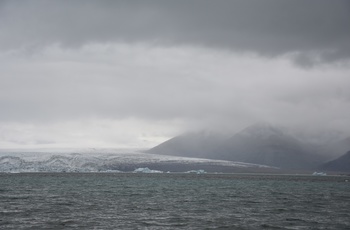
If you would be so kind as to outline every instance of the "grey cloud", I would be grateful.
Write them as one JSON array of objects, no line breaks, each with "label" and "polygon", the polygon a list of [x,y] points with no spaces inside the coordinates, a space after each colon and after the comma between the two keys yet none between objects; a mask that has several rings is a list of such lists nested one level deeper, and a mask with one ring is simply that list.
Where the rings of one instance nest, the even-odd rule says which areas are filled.
[{"label": "grey cloud", "polygon": [[27,46],[35,47],[53,43],[74,47],[89,42],[112,42],[116,41],[139,42],[147,42],[163,45],[191,45],[227,49],[240,52],[252,52],[269,57],[274,57],[292,53],[296,63],[304,66],[308,66],[320,63],[349,60],[350,54],[350,3],[346,0],[316,0],[306,1],[298,0],[294,1],[280,0],[250,0],[228,1],[223,0],[161,1],[153,0],[141,1],[50,1],[32,0],[34,1],[7,1],[0,3],[0,48],[5,49]]},{"label": "grey cloud", "polygon": [[79,49],[69,49],[55,46],[33,56],[24,58],[19,54],[0,57],[1,66],[0,71],[0,109],[1,107],[0,120],[4,122],[45,122],[86,119],[90,117],[100,119],[123,119],[133,117],[150,121],[179,119],[187,122],[194,126],[210,124],[227,126],[239,124],[248,124],[257,120],[266,120],[283,123],[310,123],[315,122],[314,126],[327,124],[336,120],[348,121],[349,111],[349,92],[347,88],[350,83],[347,69],[330,68],[307,70],[294,68],[283,61],[237,56],[223,52],[215,52],[211,49],[179,48],[162,48],[143,45],[136,46],[124,44],[100,45],[86,45]]},{"label": "grey cloud", "polygon": [[[262,120],[294,126],[331,128],[349,134],[350,98],[348,87],[350,83],[348,63],[350,52],[349,2],[336,0],[285,1],[281,0],[208,1],[204,0],[148,1],[67,1],[32,0],[24,1],[0,1],[0,141],[35,144],[39,140],[71,143],[77,138],[85,143],[87,137],[80,133],[89,132],[91,142],[109,129],[110,144],[114,142],[114,134],[122,141],[126,131],[133,137],[142,131],[153,133],[168,130],[196,129],[205,126],[240,129],[254,122]],[[290,63],[290,59],[300,66],[313,68],[297,68]]]}]

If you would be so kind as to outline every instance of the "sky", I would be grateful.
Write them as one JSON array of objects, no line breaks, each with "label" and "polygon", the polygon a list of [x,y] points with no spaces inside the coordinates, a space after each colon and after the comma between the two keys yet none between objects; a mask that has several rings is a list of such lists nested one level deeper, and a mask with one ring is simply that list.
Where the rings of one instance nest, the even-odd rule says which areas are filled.
[{"label": "sky", "polygon": [[85,0],[70,1],[32,0],[0,0],[0,148],[149,148],[186,131],[205,129],[229,130],[234,132],[254,123],[263,121],[294,128],[299,128],[314,135],[321,132],[350,134],[350,2],[346,0],[312,0],[308,1],[266,0],[178,0],[174,1],[148,0],[139,1]]}]

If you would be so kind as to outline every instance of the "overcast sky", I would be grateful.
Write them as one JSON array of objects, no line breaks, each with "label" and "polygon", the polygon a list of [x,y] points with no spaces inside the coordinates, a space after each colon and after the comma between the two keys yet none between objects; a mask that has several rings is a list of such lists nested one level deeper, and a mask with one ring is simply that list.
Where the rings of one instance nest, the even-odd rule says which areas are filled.
[{"label": "overcast sky", "polygon": [[79,1],[20,0],[2,1],[0,3],[0,148],[103,147],[151,147],[173,136],[189,130],[216,128],[237,131],[248,125],[261,121],[292,127],[302,127],[307,130],[335,130],[350,136],[350,1],[328,0],[293,1],[273,0],[252,0],[230,1],[226,0],[126,1],[83,0]]}]

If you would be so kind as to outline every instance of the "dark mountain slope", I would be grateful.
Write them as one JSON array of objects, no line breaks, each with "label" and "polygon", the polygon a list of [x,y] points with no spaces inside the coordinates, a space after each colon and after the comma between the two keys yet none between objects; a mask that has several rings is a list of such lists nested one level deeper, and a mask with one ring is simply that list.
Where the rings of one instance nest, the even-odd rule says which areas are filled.
[{"label": "dark mountain slope", "polygon": [[320,169],[325,171],[344,172],[350,172],[350,151],[349,151],[340,157],[332,161],[326,163],[321,166]]},{"label": "dark mountain slope", "polygon": [[341,140],[333,143],[329,145],[323,150],[323,154],[326,155],[330,156],[330,160],[336,159],[340,157],[345,153],[350,150],[350,137],[348,137],[346,138]]},{"label": "dark mountain slope", "polygon": [[192,133],[178,136],[167,141],[149,150],[148,152],[165,155],[205,158],[246,162],[249,163],[261,164],[288,169],[313,169],[327,160],[323,156],[313,154],[312,148],[308,145],[287,134],[280,129],[267,124],[263,123],[251,126],[228,138],[222,135],[206,132]]},{"label": "dark mountain slope", "polygon": [[211,132],[203,131],[201,132],[189,133],[178,136],[166,141],[159,145],[146,152],[163,155],[191,157],[201,158],[216,159],[223,159],[215,155],[215,151],[222,142],[224,141],[225,137],[224,135],[218,134]]},{"label": "dark mountain slope", "polygon": [[324,158],[316,155],[311,152],[311,148],[306,144],[298,140],[292,136],[284,132],[280,129],[267,124],[257,124],[247,128],[236,134],[229,139],[220,147],[220,151],[225,158],[223,159],[240,161],[252,163],[262,164],[289,169],[311,169],[323,162]]},{"label": "dark mountain slope", "polygon": [[175,156],[180,156],[193,157],[215,159],[222,159],[213,155],[215,149],[217,149],[220,144],[227,138],[223,135],[211,132],[205,131],[201,131],[203,132],[188,133],[175,137],[147,151],[147,152],[157,154]]}]

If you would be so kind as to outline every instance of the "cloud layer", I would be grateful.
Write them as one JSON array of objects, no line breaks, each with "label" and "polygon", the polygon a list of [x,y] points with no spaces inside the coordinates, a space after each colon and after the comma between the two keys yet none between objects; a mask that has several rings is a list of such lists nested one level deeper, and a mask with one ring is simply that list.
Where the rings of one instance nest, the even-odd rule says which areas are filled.
[{"label": "cloud layer", "polygon": [[35,0],[33,1],[7,1],[0,3],[0,48],[7,49],[22,46],[36,47],[54,43],[58,43],[68,46],[79,46],[86,43],[113,42],[148,42],[164,45],[186,45],[205,46],[243,52],[254,52],[260,55],[273,57],[292,53],[297,64],[306,65],[347,60],[350,56],[350,30],[348,24],[350,20],[350,3],[346,0],[287,1],[273,0],[249,0],[229,1],[221,0],[213,2],[209,0],[171,1],[150,0],[146,1],[49,1]]},{"label": "cloud layer", "polygon": [[86,146],[113,147],[138,146],[149,147],[187,129],[212,128],[238,130],[252,123],[262,120],[294,127],[334,129],[350,134],[350,97],[349,84],[350,30],[347,24],[350,20],[350,4],[346,1],[267,1],[43,1],[1,1],[0,6],[0,142],[2,147],[36,146],[53,147]]}]

